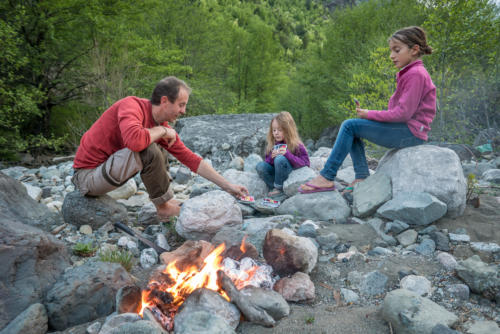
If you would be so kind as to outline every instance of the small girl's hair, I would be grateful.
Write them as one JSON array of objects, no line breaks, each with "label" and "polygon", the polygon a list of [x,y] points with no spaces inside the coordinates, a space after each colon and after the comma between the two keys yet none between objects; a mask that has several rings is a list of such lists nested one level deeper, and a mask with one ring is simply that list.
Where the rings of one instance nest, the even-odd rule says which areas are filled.
[{"label": "small girl's hair", "polygon": [[294,119],[290,113],[286,111],[282,111],[273,118],[270,123],[269,130],[267,136],[267,142],[266,153],[269,153],[274,148],[275,142],[272,131],[272,123],[275,119],[282,130],[284,134],[284,139],[290,152],[295,153],[298,147],[301,142]]},{"label": "small girl's hair", "polygon": [[417,26],[411,26],[399,30],[394,33],[388,40],[396,39],[405,44],[411,49],[414,45],[419,45],[419,49],[420,51],[419,56],[426,54],[431,54],[433,50],[427,43],[426,33],[423,29]]}]

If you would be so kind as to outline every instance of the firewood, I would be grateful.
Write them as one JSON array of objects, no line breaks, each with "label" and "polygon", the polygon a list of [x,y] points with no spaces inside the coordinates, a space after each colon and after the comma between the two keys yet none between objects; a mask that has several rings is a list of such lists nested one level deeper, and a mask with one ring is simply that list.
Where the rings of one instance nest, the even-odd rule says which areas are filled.
[{"label": "firewood", "polygon": [[249,321],[268,327],[273,327],[275,323],[274,319],[262,308],[254,304],[239,291],[229,277],[220,269],[217,273],[219,286],[226,292],[230,299],[231,303],[235,304]]}]

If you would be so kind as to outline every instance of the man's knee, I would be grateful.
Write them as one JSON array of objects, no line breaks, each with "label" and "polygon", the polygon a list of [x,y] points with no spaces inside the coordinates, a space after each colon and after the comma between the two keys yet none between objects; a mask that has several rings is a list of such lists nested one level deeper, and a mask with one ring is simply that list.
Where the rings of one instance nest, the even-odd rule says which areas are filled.
[{"label": "man's knee", "polygon": [[144,166],[151,164],[154,161],[164,160],[163,154],[159,146],[155,143],[152,144],[147,147],[147,148],[140,152],[139,151],[139,155]]}]

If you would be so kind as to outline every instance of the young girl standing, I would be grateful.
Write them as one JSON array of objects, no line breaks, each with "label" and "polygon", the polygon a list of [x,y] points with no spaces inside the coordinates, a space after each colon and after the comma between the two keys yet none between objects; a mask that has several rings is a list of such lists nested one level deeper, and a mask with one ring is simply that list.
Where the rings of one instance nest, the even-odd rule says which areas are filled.
[{"label": "young girl standing", "polygon": [[432,48],[427,44],[426,35],[422,28],[414,26],[401,29],[389,37],[390,57],[396,67],[400,69],[397,75],[397,87],[388,104],[388,109],[383,111],[360,109],[358,102],[356,110],[360,119],[350,119],[343,122],[331,153],[320,175],[298,188],[300,193],[309,193],[333,190],[336,174],[347,154],[351,155],[355,172],[355,179],[350,187],[368,177],[369,173],[362,138],[366,139],[376,144],[390,148],[401,148],[418,145],[427,141],[431,123],[436,113],[436,89],[421,60],[421,56],[432,53]]},{"label": "young girl standing", "polygon": [[257,164],[256,169],[259,175],[271,190],[268,195],[273,196],[281,194],[283,190],[283,184],[293,169],[310,165],[308,154],[306,149],[301,141],[293,118],[289,112],[283,111],[272,119],[267,136],[267,145],[265,162],[263,161]]}]

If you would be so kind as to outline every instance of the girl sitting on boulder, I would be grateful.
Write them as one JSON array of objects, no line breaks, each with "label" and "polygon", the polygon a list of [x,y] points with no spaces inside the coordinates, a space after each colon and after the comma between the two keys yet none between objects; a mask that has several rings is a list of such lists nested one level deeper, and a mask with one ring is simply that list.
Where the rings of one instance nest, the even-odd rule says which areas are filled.
[{"label": "girl sitting on boulder", "polygon": [[361,181],[369,176],[369,171],[365,155],[363,138],[382,146],[389,148],[402,148],[418,145],[427,141],[431,123],[436,113],[436,89],[421,60],[421,56],[432,53],[432,48],[427,44],[426,35],[422,28],[414,26],[401,29],[389,37],[390,57],[396,67],[400,69],[396,76],[397,84],[396,90],[389,100],[387,110],[375,110],[361,109],[356,99],[358,118],[344,121],[341,126],[335,144],[325,165],[317,177],[299,187],[299,193],[310,193],[335,190],[334,180],[339,169],[347,154],[351,155],[356,178],[346,190],[351,192],[354,184]]},{"label": "girl sitting on boulder", "polygon": [[271,190],[268,195],[273,196],[281,195],[283,191],[283,184],[293,169],[295,169],[310,165],[309,158],[306,148],[301,141],[293,118],[289,112],[283,111],[272,119],[267,136],[267,144],[265,161],[259,162],[256,167],[257,172]]}]

